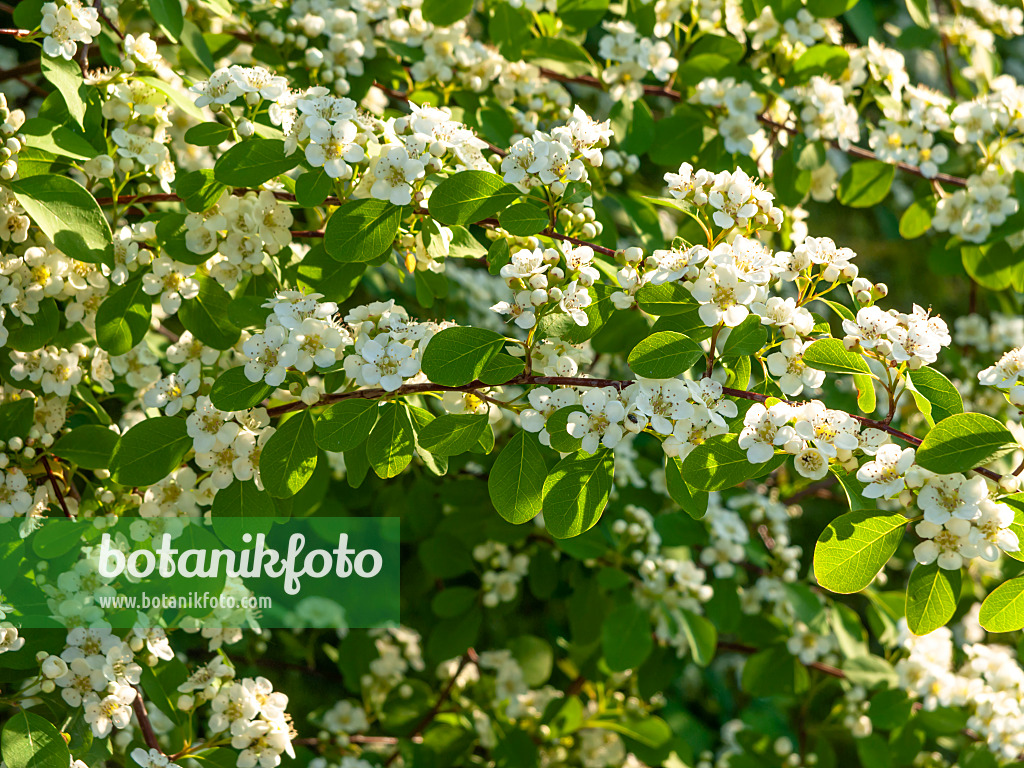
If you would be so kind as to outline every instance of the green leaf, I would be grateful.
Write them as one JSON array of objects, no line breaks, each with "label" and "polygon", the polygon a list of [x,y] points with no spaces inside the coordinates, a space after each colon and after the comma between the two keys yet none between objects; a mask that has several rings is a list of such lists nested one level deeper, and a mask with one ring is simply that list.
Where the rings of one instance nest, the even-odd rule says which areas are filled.
[{"label": "green leaf", "polygon": [[329,256],[339,262],[366,262],[376,259],[389,251],[397,235],[402,218],[402,209],[386,201],[367,198],[348,202],[336,209],[327,222],[324,237],[324,246]]},{"label": "green leaf", "polygon": [[609,0],[557,0],[557,18],[566,26],[575,30],[586,30],[597,25],[604,16],[609,7]]},{"label": "green leaf", "polygon": [[62,315],[53,298],[45,298],[39,304],[39,310],[36,314],[31,316],[32,324],[25,324],[10,329],[7,344],[11,349],[26,352],[31,352],[47,345],[58,332]]},{"label": "green leaf", "polygon": [[62,98],[70,115],[80,128],[84,129],[84,120],[87,109],[86,98],[87,88],[84,83],[82,72],[77,62],[58,57],[42,56],[40,60],[41,71],[43,75],[54,87],[55,92]]},{"label": "green leaf", "polygon": [[753,696],[763,697],[779,695],[789,695],[802,692],[809,687],[810,676],[807,670],[796,657],[789,653],[785,645],[777,645],[756,653],[748,658],[744,663],[741,679],[742,688]]},{"label": "green leaf", "polygon": [[[1003,497],[1000,501],[1005,503],[1013,509],[1014,513],[1014,519],[1009,528],[1018,538],[1019,542],[1024,542],[1024,493],[1017,493],[1010,496]],[[1024,561],[1024,553],[1019,550],[1012,552],[1006,551],[1004,554],[1018,561]]]},{"label": "green leaf", "polygon": [[641,155],[648,151],[654,138],[654,131],[655,125],[651,110],[645,101],[641,100],[635,102],[620,100],[613,106],[609,115],[612,129],[618,141],[618,145],[621,151],[631,154]]},{"label": "green leaf", "polygon": [[585,412],[581,405],[574,405],[561,408],[552,413],[546,421],[545,426],[549,436],[549,444],[552,449],[561,453],[573,453],[580,450],[582,443],[582,439],[571,436],[567,431],[568,419],[573,412]]},{"label": "green leaf", "polygon": [[154,19],[167,35],[173,43],[177,43],[183,31],[184,21],[180,2],[176,0],[149,0],[150,11]]},{"label": "green leaf", "polygon": [[211,518],[214,531],[227,545],[239,545],[241,533],[267,533],[273,525],[272,521],[267,519],[280,516],[271,496],[264,490],[258,488],[253,480],[243,481],[236,480],[227,487],[217,492],[211,507]]},{"label": "green leaf", "polygon": [[488,425],[488,414],[443,414],[431,422],[418,432],[417,438],[419,445],[430,453],[441,456],[454,456],[470,450],[476,445]]},{"label": "green leaf", "polygon": [[841,15],[856,6],[859,0],[808,0],[807,5],[808,10],[815,16],[819,18],[833,18]]},{"label": "green leaf", "polygon": [[478,379],[489,362],[501,351],[505,344],[505,337],[487,329],[472,327],[455,327],[442,330],[431,338],[422,358],[422,370],[432,382],[448,386],[463,386]]},{"label": "green leaf", "polygon": [[[175,180],[175,190],[182,198],[187,210],[194,212],[203,212],[214,206],[228,187],[215,180],[212,169],[202,169],[181,175]],[[184,218],[181,222],[181,242],[184,243]],[[202,261],[188,261],[188,263],[202,263]],[[178,233],[168,232],[167,237]],[[207,255],[202,255],[202,260],[206,261]],[[161,234],[158,226],[158,236]],[[164,216],[164,221],[169,217]],[[174,257],[179,257],[177,252]]]},{"label": "green leaf", "polygon": [[481,372],[480,378],[484,383],[494,385],[506,384],[525,372],[525,361],[521,358],[517,358],[504,352],[500,352],[491,359]]},{"label": "green leaf", "polygon": [[15,437],[26,438],[33,425],[35,405],[34,397],[29,396],[16,399],[9,399],[0,406],[0,440],[7,441]]},{"label": "green leaf", "polygon": [[799,85],[809,82],[812,77],[826,75],[834,79],[839,78],[846,69],[849,62],[849,54],[842,47],[828,44],[817,44],[808,49],[796,59],[786,79],[787,86]]},{"label": "green leaf", "polygon": [[473,8],[473,0],[424,0],[421,7],[423,19],[440,27],[448,27],[469,15]]},{"label": "green leaf", "polygon": [[52,453],[83,468],[92,470],[105,469],[109,466],[112,453],[118,441],[118,434],[104,426],[86,424],[75,428],[58,439],[51,448]]},{"label": "green leaf", "polygon": [[830,591],[842,594],[854,593],[866,588],[891,558],[903,537],[903,531],[908,520],[900,513],[883,513],[876,510],[863,509],[848,512],[831,521],[819,537],[813,555],[814,574],[819,584]]},{"label": "green leaf", "polygon": [[53,559],[61,556],[82,544],[83,530],[80,524],[61,518],[54,518],[53,522],[43,523],[43,527],[36,532],[32,539],[32,550],[39,557],[45,559]]},{"label": "green leaf", "polygon": [[556,538],[567,538],[580,535],[597,523],[608,501],[612,485],[614,466],[613,452],[602,448],[592,455],[581,452],[565,457],[551,471],[544,482],[542,506],[546,528]]},{"label": "green leaf", "polygon": [[757,315],[751,314],[738,325],[730,330],[722,348],[721,357],[726,358],[749,356],[761,350],[767,340],[767,330]]},{"label": "green leaf", "polygon": [[899,232],[901,237],[907,240],[915,239],[925,234],[931,226],[935,208],[935,199],[930,196],[921,200],[916,201],[904,211],[899,222]]},{"label": "green leaf", "polygon": [[377,421],[378,401],[353,398],[341,401],[327,408],[320,416],[316,424],[315,435],[316,444],[326,451],[335,452],[343,452],[351,450],[367,439]]},{"label": "green leaf", "polygon": [[843,204],[855,208],[871,207],[883,201],[888,193],[895,175],[895,166],[875,160],[864,160],[852,164],[840,181],[836,198]]},{"label": "green leaf", "polygon": [[961,247],[961,257],[964,268],[970,277],[981,286],[995,291],[1004,290],[1012,285],[1021,265],[1021,256],[1004,241],[982,246],[972,245]]},{"label": "green leaf", "polygon": [[820,339],[811,343],[803,353],[803,361],[807,366],[818,370],[835,373],[864,374],[870,374],[870,369],[867,363],[861,355],[847,350],[840,339]]},{"label": "green leaf", "polygon": [[860,410],[865,413],[873,413],[877,405],[874,385],[874,381],[871,376],[864,374],[854,374],[853,376],[858,394],[857,403]]},{"label": "green leaf", "polygon": [[652,334],[637,344],[629,354],[628,361],[631,370],[638,376],[654,379],[666,379],[673,378],[687,370],[704,354],[700,346],[695,342],[679,333],[671,331],[660,331]]},{"label": "green leaf", "polygon": [[1005,426],[990,416],[977,413],[958,413],[941,420],[927,434],[916,453],[916,463],[927,469],[940,474],[964,472],[1017,448],[1016,440]]},{"label": "green leaf", "polygon": [[696,520],[704,517],[707,511],[709,502],[709,492],[697,489],[685,481],[682,474],[683,468],[683,462],[677,457],[666,457],[666,484],[670,497],[692,518]]},{"label": "green leaf", "polygon": [[694,448],[683,460],[682,476],[688,484],[705,491],[718,491],[733,487],[746,480],[766,474],[785,460],[785,455],[781,454],[760,465],[755,465],[748,462],[745,450],[738,447],[738,434],[720,434],[709,438]]},{"label": "green leaf", "polygon": [[0,751],[8,768],[67,768],[72,761],[68,746],[56,728],[43,718],[23,709],[17,709],[4,726],[0,740]]},{"label": "green leaf", "polygon": [[522,635],[508,640],[508,647],[523,672],[523,679],[527,686],[534,688],[544,685],[550,677],[553,668],[554,656],[551,646],[546,640],[532,635]]},{"label": "green leaf", "polygon": [[274,388],[265,384],[262,380],[252,383],[245,375],[243,366],[236,366],[225,371],[215,380],[209,395],[212,403],[215,407],[224,411],[241,411],[256,407],[274,392]]},{"label": "green leaf", "polygon": [[498,213],[521,195],[520,191],[512,185],[505,183],[499,175],[485,171],[467,170],[455,174],[441,182],[430,195],[428,207],[431,215],[439,222],[450,225],[465,225],[485,219]]},{"label": "green leaf", "polygon": [[547,469],[537,436],[520,429],[513,436],[494,462],[488,477],[488,492],[493,505],[503,519],[516,526],[530,521],[541,511],[544,488],[544,479],[547,473]]},{"label": "green leaf", "polygon": [[707,618],[698,615],[687,609],[680,609],[683,624],[682,628],[695,663],[702,667],[706,667],[712,660],[716,651],[718,635],[716,628]]},{"label": "green leaf", "polygon": [[990,632],[1010,632],[1024,628],[1024,577],[1018,577],[1002,584],[989,594],[982,603],[979,615],[979,622],[983,628]]},{"label": "green leaf", "polygon": [[7,182],[14,192],[18,202],[29,216],[54,243],[58,249],[73,258],[90,263],[112,264],[113,253],[112,236],[109,225],[96,200],[82,185],[68,177],[41,174]]},{"label": "green leaf", "polygon": [[597,283],[587,288],[592,299],[591,304],[584,310],[587,316],[587,325],[579,326],[572,317],[563,312],[553,312],[542,317],[538,323],[535,335],[538,338],[558,338],[569,344],[581,344],[595,335],[613,315],[617,311],[610,297],[616,292],[614,286]]},{"label": "green leaf", "polygon": [[260,476],[265,489],[272,497],[285,498],[293,496],[308,482],[317,465],[317,448],[314,438],[315,428],[314,419],[310,411],[306,410],[284,422],[271,436],[263,447],[259,459]]},{"label": "green leaf", "polygon": [[574,41],[560,37],[538,37],[523,45],[523,58],[537,66],[552,70],[559,74],[570,77],[593,76],[597,75],[597,68],[593,59],[583,47]]},{"label": "green leaf", "polygon": [[138,275],[119,288],[111,292],[97,310],[95,325],[98,345],[112,355],[123,355],[140,343],[149,329],[152,310],[152,298],[143,291],[142,275]]},{"label": "green leaf", "polygon": [[550,224],[548,210],[534,202],[523,202],[514,204],[499,213],[498,218],[501,227],[514,236],[522,237],[534,235],[543,231]]},{"label": "green leaf", "polygon": [[659,285],[649,284],[641,286],[637,292],[636,299],[641,309],[650,314],[658,316],[674,315],[698,309],[698,305],[688,290],[679,282],[667,282]]},{"label": "green leaf", "polygon": [[931,27],[929,0],[905,0],[906,7],[912,21],[919,27],[926,29]]},{"label": "green leaf", "polygon": [[300,160],[300,153],[294,152],[290,155],[286,155],[284,141],[275,139],[252,138],[234,145],[218,158],[214,166],[214,176],[217,181],[230,187],[256,187],[294,168]]},{"label": "green leaf", "polygon": [[414,450],[414,434],[408,411],[404,404],[386,403],[379,408],[377,421],[367,441],[366,448],[367,459],[377,475],[383,479],[394,477],[403,471],[411,461]]},{"label": "green leaf", "polygon": [[935,562],[928,565],[917,564],[911,574],[908,584],[906,602],[906,616],[909,630],[917,635],[925,635],[946,624],[955,612],[961,589],[961,571],[940,568]]},{"label": "green leaf", "polygon": [[85,137],[65,125],[60,125],[44,118],[31,118],[22,125],[17,133],[26,135],[25,146],[46,151],[54,154],[79,160],[89,160],[97,154],[96,148],[92,146]]},{"label": "green leaf", "polygon": [[233,138],[233,132],[230,126],[217,122],[205,122],[191,127],[185,132],[184,137],[185,142],[193,145],[207,147],[216,146]]},{"label": "green leaf", "polygon": [[621,605],[610,612],[602,624],[601,637],[602,650],[606,663],[612,671],[619,672],[639,667],[650,654],[653,647],[652,630],[647,611],[637,603],[631,601]]},{"label": "green leaf", "polygon": [[204,344],[218,350],[229,350],[240,338],[240,330],[230,321],[228,309],[232,298],[216,280],[198,272],[196,276],[200,286],[199,294],[195,298],[184,300],[177,313],[182,325]]},{"label": "green leaf", "polygon": [[330,194],[334,181],[322,168],[317,168],[299,176],[296,182],[295,192],[297,204],[302,207],[313,207],[320,206]]},{"label": "green leaf", "polygon": [[113,449],[110,461],[111,478],[117,483],[131,487],[140,487],[155,484],[167,476],[182,463],[186,455],[192,448],[192,439],[188,434],[185,419],[162,416],[158,416],[139,422],[120,437]]},{"label": "green leaf", "polygon": [[919,408],[925,416],[935,421],[941,421],[955,414],[963,413],[963,403],[961,395],[954,385],[941,373],[929,367],[923,367],[906,373],[911,385],[911,389]]}]

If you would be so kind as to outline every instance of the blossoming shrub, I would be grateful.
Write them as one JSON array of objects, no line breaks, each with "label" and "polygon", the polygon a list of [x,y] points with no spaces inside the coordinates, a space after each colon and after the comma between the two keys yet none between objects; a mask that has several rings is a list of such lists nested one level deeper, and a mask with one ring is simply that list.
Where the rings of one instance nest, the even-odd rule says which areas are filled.
[{"label": "blossoming shrub", "polygon": [[[1024,749],[1024,679],[1014,633],[1024,627],[1020,416],[1024,401],[1023,151],[1022,8],[990,1],[883,3],[852,0],[298,0],[294,2],[25,0],[12,9],[0,60],[0,210],[0,521],[29,541],[33,558],[0,550],[0,753],[7,768],[157,767],[578,766],[957,766],[987,768],[1018,761]],[[288,631],[263,629],[258,611],[202,616],[171,629],[160,611],[137,610],[132,630],[111,630],[97,603],[118,586],[99,572],[97,537],[118,518],[131,517],[135,543],[253,515],[401,516],[403,532],[402,625],[347,630],[342,605],[299,599]],[[53,629],[18,629],[27,594],[46,604]],[[58,542],[39,531],[45,517],[74,517],[82,538]],[[246,597],[246,586],[228,578],[224,594]]]}]

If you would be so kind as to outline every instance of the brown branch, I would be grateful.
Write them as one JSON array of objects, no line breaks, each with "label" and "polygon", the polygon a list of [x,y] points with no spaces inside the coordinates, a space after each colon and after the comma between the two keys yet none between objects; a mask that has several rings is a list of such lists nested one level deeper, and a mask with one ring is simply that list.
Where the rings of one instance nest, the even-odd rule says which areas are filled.
[{"label": "brown branch", "polygon": [[[378,399],[433,392],[474,392],[479,389],[500,386],[540,385],[545,386],[569,386],[593,388],[612,387],[621,390],[636,382],[632,380],[621,380],[572,377],[547,377],[523,373],[503,383],[491,384],[478,380],[459,386],[449,386],[427,382],[403,385],[392,391],[376,388],[361,389],[348,392],[326,394],[310,407],[300,400],[267,409],[269,417],[273,417],[294,411],[327,405],[347,399]],[[915,447],[920,446],[921,439],[892,427],[884,422],[856,414],[848,414],[862,424],[878,429]],[[724,387],[722,394],[761,403],[778,398],[760,393]],[[972,471],[998,482],[1002,476],[984,467],[975,467]],[[781,400],[789,405],[800,406],[802,402]]]},{"label": "brown branch", "polygon": [[[477,654],[473,648],[468,648],[461,658],[456,669],[435,703],[417,724],[409,738],[414,739],[421,736],[424,730],[431,724],[450,697],[459,676],[466,666],[477,661]],[[385,762],[383,766],[390,766],[398,757],[401,751],[396,749]]]},{"label": "brown branch", "polygon": [[[919,167],[906,163],[889,163],[896,166],[901,171],[924,178],[960,187],[966,187],[966,179],[948,174],[940,173],[932,177],[926,177]],[[569,77],[541,68],[541,74],[549,79],[570,84],[578,84],[603,90],[603,84],[596,78],[589,76]],[[836,142],[825,142],[848,154],[858,158],[882,161],[871,150],[852,145],[843,147]],[[644,85],[644,93],[648,95],[661,96],[677,101],[683,100],[681,93],[668,87],[649,85]],[[783,131],[791,135],[797,135],[801,132],[795,127],[779,123],[766,115],[760,115],[758,120],[775,131]]]},{"label": "brown branch", "polygon": [[[719,641],[717,646],[718,650],[721,650],[751,655],[763,650],[759,648],[741,643],[728,641]],[[802,665],[809,669],[813,669],[829,676],[844,680],[846,676],[842,670],[831,665],[820,662],[812,662],[807,664]]]},{"label": "brown branch", "polygon": [[133,685],[136,695],[132,702],[132,708],[140,727],[146,745],[151,749],[155,749],[163,754],[159,744],[143,700],[142,693],[139,687]]},{"label": "brown branch", "polygon": [[74,520],[76,518],[71,513],[69,509],[62,493],[58,487],[55,475],[45,455],[42,455],[41,459],[53,490],[64,513],[67,518]]},{"label": "brown branch", "polygon": [[23,37],[33,35],[31,30],[15,28],[0,28],[0,35],[7,35],[17,37]]}]

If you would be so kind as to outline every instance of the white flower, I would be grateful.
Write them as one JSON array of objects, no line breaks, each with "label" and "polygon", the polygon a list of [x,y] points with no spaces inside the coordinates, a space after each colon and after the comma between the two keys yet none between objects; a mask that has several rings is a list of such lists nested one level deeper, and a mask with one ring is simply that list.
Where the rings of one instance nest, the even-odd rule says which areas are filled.
[{"label": "white flower", "polygon": [[615,448],[622,439],[624,433],[621,423],[625,416],[625,408],[615,388],[607,387],[590,389],[581,398],[581,404],[585,412],[575,412],[570,414],[567,423],[567,432],[574,438],[582,439],[582,449],[588,453],[596,453],[599,444],[609,448]]},{"label": "white flower", "polygon": [[866,485],[862,494],[868,498],[892,498],[900,493],[905,486],[904,475],[914,462],[915,452],[913,448],[901,449],[892,443],[879,448],[873,460],[860,467],[857,472],[856,478]]},{"label": "white flower", "polygon": [[803,353],[812,342],[793,338],[784,340],[780,346],[779,351],[771,353],[767,358],[767,364],[770,372],[773,376],[778,377],[777,383],[784,394],[791,396],[799,395],[805,387],[815,389],[821,386],[825,378],[825,372],[811,368],[803,362]]},{"label": "white flower", "polygon": [[164,254],[153,261],[153,270],[143,276],[143,291],[150,295],[160,294],[161,307],[168,314],[175,314],[180,307],[183,299],[192,299],[199,295],[200,283],[193,277],[196,271],[196,266],[179,263]]},{"label": "white flower", "polygon": [[735,267],[727,265],[719,265],[712,269],[706,269],[690,290],[692,295],[701,305],[698,311],[701,321],[707,326],[712,327],[720,323],[728,327],[734,327],[740,324],[749,314],[748,304],[754,300],[757,294],[757,287],[749,283],[740,281]]},{"label": "white flower", "polygon": [[961,473],[960,474],[938,475],[927,479],[918,494],[917,503],[923,512],[925,521],[941,526],[952,517],[971,520],[978,515],[980,503],[988,497],[987,483],[983,477],[977,476],[968,481]]},{"label": "white flower", "polygon": [[414,377],[420,370],[420,358],[413,348],[397,340],[390,340],[389,334],[383,334],[366,342],[358,352],[365,361],[360,371],[366,384],[371,385],[378,384],[387,391],[396,391],[402,384],[404,379]]},{"label": "white flower", "polygon": [[131,759],[143,768],[178,768],[177,764],[173,762],[165,755],[156,749],[149,749],[148,751],[142,748],[136,748],[131,753]]},{"label": "white flower", "polygon": [[674,421],[691,418],[694,413],[694,407],[689,401],[690,391],[685,382],[678,379],[661,381],[638,378],[639,387],[632,407],[643,415],[657,433],[664,435],[671,435],[674,429]]},{"label": "white flower", "polygon": [[532,291],[525,290],[516,293],[513,302],[501,301],[489,307],[493,311],[502,315],[509,315],[515,322],[517,326],[525,330],[532,328],[536,323],[535,308],[531,301]]},{"label": "white flower", "polygon": [[280,325],[272,325],[262,333],[253,335],[243,343],[243,352],[250,359],[245,363],[244,370],[247,379],[253,383],[264,379],[268,385],[277,387],[284,381],[288,368],[294,363],[298,350],[292,345],[286,344],[288,337],[287,331]]},{"label": "white flower", "polygon": [[135,689],[129,685],[117,685],[114,693],[103,698],[93,693],[84,701],[85,711],[84,718],[86,723],[91,725],[93,733],[96,738],[106,738],[115,727],[119,729],[126,728],[130,721],[132,711],[130,706],[136,695]]},{"label": "white flower", "polygon": [[350,178],[353,174],[351,164],[360,163],[365,157],[365,150],[355,142],[358,131],[355,123],[347,119],[334,122],[324,134],[314,135],[311,130],[311,142],[305,149],[306,160],[314,167],[322,167],[329,177],[342,180]]},{"label": "white flower", "polygon": [[380,199],[387,200],[396,205],[409,205],[412,201],[412,183],[425,176],[425,167],[423,162],[417,159],[411,158],[405,147],[396,145],[388,145],[382,151],[374,163],[372,171],[374,179],[370,189],[371,196]]},{"label": "white flower", "polygon": [[792,416],[792,407],[785,403],[777,403],[768,408],[760,403],[754,403],[744,415],[744,429],[739,433],[738,446],[746,451],[747,461],[753,464],[761,464],[771,459],[775,451],[775,447],[784,445],[793,438],[794,430],[786,424]]},{"label": "white flower", "polygon": [[917,545],[914,550],[915,559],[922,565],[927,565],[936,561],[939,567],[948,570],[957,570],[962,567],[965,554],[973,550],[968,538],[971,531],[971,522],[953,517],[941,526],[925,521],[918,523],[915,529],[918,535],[926,540]]},{"label": "white flower", "polygon": [[584,308],[590,305],[592,300],[585,287],[578,285],[577,281],[572,281],[565,286],[559,304],[560,308],[573,319],[578,326],[584,327],[588,325],[589,318]]}]

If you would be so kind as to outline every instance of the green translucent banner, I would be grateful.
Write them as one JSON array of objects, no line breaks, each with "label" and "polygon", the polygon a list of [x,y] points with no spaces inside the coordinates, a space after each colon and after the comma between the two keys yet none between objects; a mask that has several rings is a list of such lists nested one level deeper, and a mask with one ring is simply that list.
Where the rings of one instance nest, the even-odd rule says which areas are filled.
[{"label": "green translucent banner", "polygon": [[102,626],[121,628],[148,626],[191,629],[278,628],[371,628],[399,623],[399,518],[317,517],[302,518],[230,517],[207,522],[200,518],[121,518],[109,525],[106,518],[80,522],[68,519],[49,519],[23,539],[17,524],[0,524],[0,610],[7,623],[19,628]]}]

